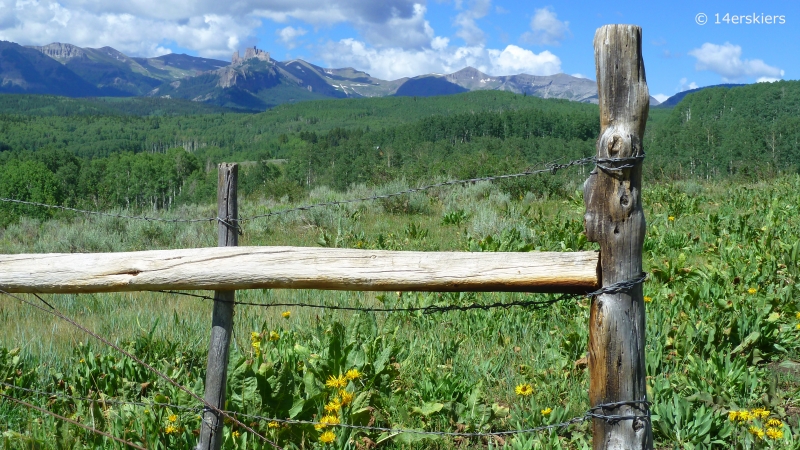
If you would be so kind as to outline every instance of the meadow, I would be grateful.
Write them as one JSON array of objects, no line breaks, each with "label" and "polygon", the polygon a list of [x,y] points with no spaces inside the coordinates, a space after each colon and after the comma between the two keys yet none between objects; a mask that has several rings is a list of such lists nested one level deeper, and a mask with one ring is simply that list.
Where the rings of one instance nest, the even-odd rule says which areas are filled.
[{"label": "meadow", "polygon": [[[800,176],[793,174],[760,180],[729,179],[646,182],[642,196],[648,225],[643,260],[650,279],[643,285],[647,310],[647,376],[656,448],[800,449],[800,306],[796,284],[800,273]],[[590,300],[580,297],[537,310],[518,308],[436,314],[351,312],[318,308],[237,306],[226,409],[265,418],[338,421],[347,424],[439,431],[487,432],[538,427],[583,415],[588,408],[588,376],[585,361]],[[372,202],[302,211],[246,223],[239,245],[286,245],[443,251],[576,251],[596,248],[583,236],[583,200],[579,188],[585,174],[574,173],[555,185],[541,178],[516,190],[513,185],[478,183]],[[0,316],[5,332],[0,337],[0,382],[49,393],[45,396],[1,385],[0,391],[151,449],[194,447],[199,423],[197,403],[149,372],[59,320],[5,296],[0,300]],[[82,324],[119,344],[202,396],[211,304],[204,299],[152,292],[142,293],[44,296],[47,302]],[[23,217],[0,230],[0,253],[92,252],[216,246],[216,226],[207,223],[173,224],[61,213],[47,219]],[[591,447],[590,422],[550,431],[501,437],[454,438],[297,424],[250,418],[245,422],[286,449],[456,448],[583,449]],[[238,291],[236,299],[244,302],[395,307],[479,303],[551,297],[522,293],[439,294],[406,292],[364,293],[295,290]],[[3,448],[121,448],[119,444],[5,400],[0,403]],[[410,183],[399,179],[380,185],[352,185],[345,191],[318,185],[299,198],[248,195],[239,208],[242,217],[303,204],[403,190]],[[273,448],[230,424],[224,428],[225,448]],[[200,203],[147,213],[165,217],[211,217],[215,205]]]}]

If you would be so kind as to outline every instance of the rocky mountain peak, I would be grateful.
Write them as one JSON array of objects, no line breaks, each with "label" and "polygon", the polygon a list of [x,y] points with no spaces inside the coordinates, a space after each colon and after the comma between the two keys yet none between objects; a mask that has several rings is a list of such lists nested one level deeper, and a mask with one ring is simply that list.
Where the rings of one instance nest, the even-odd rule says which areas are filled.
[{"label": "rocky mountain peak", "polygon": [[244,58],[240,57],[239,50],[235,51],[232,57],[232,65],[237,65],[241,64],[250,59],[256,59],[269,62],[270,60],[270,53],[263,50],[257,49],[254,45],[254,47],[246,49]]},{"label": "rocky mountain peak", "polygon": [[83,49],[74,45],[65,43],[59,43],[55,42],[44,46],[32,46],[31,48],[39,51],[45,55],[57,60],[61,61],[74,58],[85,58],[86,54]]}]

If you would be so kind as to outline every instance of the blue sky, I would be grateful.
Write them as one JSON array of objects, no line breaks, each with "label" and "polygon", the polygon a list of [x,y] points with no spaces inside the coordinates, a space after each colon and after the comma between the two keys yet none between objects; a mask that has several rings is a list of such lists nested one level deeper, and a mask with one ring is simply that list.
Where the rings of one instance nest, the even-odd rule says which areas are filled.
[{"label": "blue sky", "polygon": [[[523,73],[545,75],[562,72],[594,79],[593,38],[596,28],[609,23],[637,24],[643,28],[643,49],[650,93],[661,100],[685,89],[727,82],[747,83],[800,77],[797,56],[800,52],[800,3],[783,1],[609,2],[570,1],[550,2],[495,0],[145,0],[0,0],[0,38],[31,46],[63,41],[85,47],[111,46],[132,56],[152,56],[174,52],[229,60],[232,51],[255,45],[281,60],[300,58],[325,67],[353,67],[385,80],[428,73],[449,73],[470,65],[492,75]],[[707,15],[704,26],[696,22],[699,13]],[[768,15],[777,23],[765,23]]]}]

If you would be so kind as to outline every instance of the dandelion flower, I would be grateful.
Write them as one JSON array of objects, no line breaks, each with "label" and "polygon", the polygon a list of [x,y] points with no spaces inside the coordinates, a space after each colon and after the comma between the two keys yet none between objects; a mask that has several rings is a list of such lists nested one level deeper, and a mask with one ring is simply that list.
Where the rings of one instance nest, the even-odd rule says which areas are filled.
[{"label": "dandelion flower", "polygon": [[340,424],[340,421],[338,417],[333,415],[325,415],[327,416],[323,416],[320,420],[320,422],[325,424],[328,425],[335,425]]},{"label": "dandelion flower", "polygon": [[752,287],[748,289],[748,293],[751,294],[755,294],[757,291],[757,289]]},{"label": "dandelion flower", "polygon": [[515,387],[515,393],[520,396],[528,396],[532,395],[533,391],[533,387],[531,385],[527,383],[522,383],[524,384],[520,384]]},{"label": "dandelion flower", "polygon": [[783,431],[780,429],[773,427],[767,428],[766,435],[766,436],[773,440],[782,439],[783,437]]},{"label": "dandelion flower", "polygon": [[251,345],[253,349],[256,356],[260,356],[261,352],[261,347],[260,349],[261,342],[257,342],[259,341],[255,342],[252,342]]},{"label": "dandelion flower", "polygon": [[291,315],[291,311],[285,311],[280,315],[284,318],[289,318]]},{"label": "dandelion flower", "polygon": [[548,407],[540,411],[543,416],[547,416],[552,413],[552,409]]},{"label": "dandelion flower", "polygon": [[165,434],[176,434],[180,431],[179,430],[176,426],[172,425],[168,425],[164,430]]},{"label": "dandelion flower", "polygon": [[330,375],[328,379],[325,384],[328,388],[338,389],[346,387],[347,383],[346,377],[341,375],[337,376]]},{"label": "dandelion flower", "polygon": [[796,318],[799,319],[800,319],[800,312],[799,310],[796,314]]},{"label": "dandelion flower", "polygon": [[645,303],[649,303],[652,302],[652,297],[646,296],[644,296],[644,301]]},{"label": "dandelion flower", "polygon": [[781,420],[775,418],[771,418],[766,422],[766,426],[775,428],[776,427],[780,427],[783,425]]},{"label": "dandelion flower", "polygon": [[753,435],[762,440],[765,434],[764,430],[760,428],[755,426],[751,426],[750,428],[749,426],[748,432]]},{"label": "dandelion flower", "polygon": [[168,419],[169,422],[175,423],[178,419],[177,415],[173,414],[169,416]]},{"label": "dandelion flower", "polygon": [[323,433],[319,436],[319,441],[325,444],[329,444],[333,442],[336,438],[335,434],[331,431],[327,431]]},{"label": "dandelion flower", "polygon": [[277,428],[279,427],[279,423],[275,421],[272,421],[268,423],[268,428]]},{"label": "dandelion flower", "polygon": [[729,420],[732,422],[747,422],[752,418],[750,413],[746,409],[741,411],[729,411]]},{"label": "dandelion flower", "polygon": [[668,220],[671,222],[675,220],[675,217],[674,216],[670,216],[669,215]]},{"label": "dandelion flower", "polygon": [[363,375],[355,368],[348,370],[345,375],[346,380],[354,380],[359,378]]},{"label": "dandelion flower", "polygon": [[796,327],[796,329],[800,330],[800,324],[797,324]]},{"label": "dandelion flower", "polygon": [[755,418],[765,419],[769,416],[770,412],[764,408],[760,407],[752,410],[751,410],[750,414]]},{"label": "dandelion flower", "polygon": [[232,432],[232,436],[234,439],[238,438],[241,434],[238,430]]},{"label": "dandelion flower", "polygon": [[353,392],[349,392],[346,390],[340,390],[339,393],[340,399],[341,397],[341,402],[342,406],[346,406],[353,402],[354,397],[354,393]]},{"label": "dandelion flower", "polygon": [[272,341],[276,341],[280,339],[280,335],[276,332],[275,331],[271,331],[269,335],[269,340]]},{"label": "dandelion flower", "polygon": [[326,412],[331,413],[338,412],[341,408],[342,404],[341,400],[337,397],[332,400],[327,404],[326,404],[324,408]]}]

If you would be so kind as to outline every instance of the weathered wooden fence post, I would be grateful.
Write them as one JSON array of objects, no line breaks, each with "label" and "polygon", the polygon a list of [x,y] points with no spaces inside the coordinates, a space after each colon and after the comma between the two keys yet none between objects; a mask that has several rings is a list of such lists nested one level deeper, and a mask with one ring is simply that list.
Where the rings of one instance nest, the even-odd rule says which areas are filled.
[{"label": "weathered wooden fence post", "polygon": [[[646,225],[641,203],[641,160],[608,161],[614,158],[644,157],[642,143],[649,107],[649,95],[642,56],[641,27],[629,25],[606,25],[597,30],[594,40],[601,128],[597,146],[598,167],[591,173],[584,187],[586,208],[585,225],[588,240],[600,243],[601,286],[605,286],[637,278],[642,272],[642,249]],[[636,284],[629,292],[596,296],[592,301],[590,316],[589,341],[590,402],[592,406],[611,403],[640,401],[646,399],[645,332],[645,311],[641,284]],[[599,419],[593,420],[593,446],[594,450],[653,449],[651,421],[637,418],[615,422]],[[639,404],[624,404],[596,412],[608,415],[643,416],[646,406]]]},{"label": "weathered wooden fence post", "polygon": [[[212,327],[209,348],[204,398],[207,403],[219,409],[225,408],[227,372],[230,343],[232,333],[235,291],[215,291],[212,319]],[[238,209],[237,198],[238,164],[221,163],[218,168],[218,219],[218,246],[238,246]],[[205,410],[197,450],[219,450],[222,442],[222,416],[214,411]]]}]

